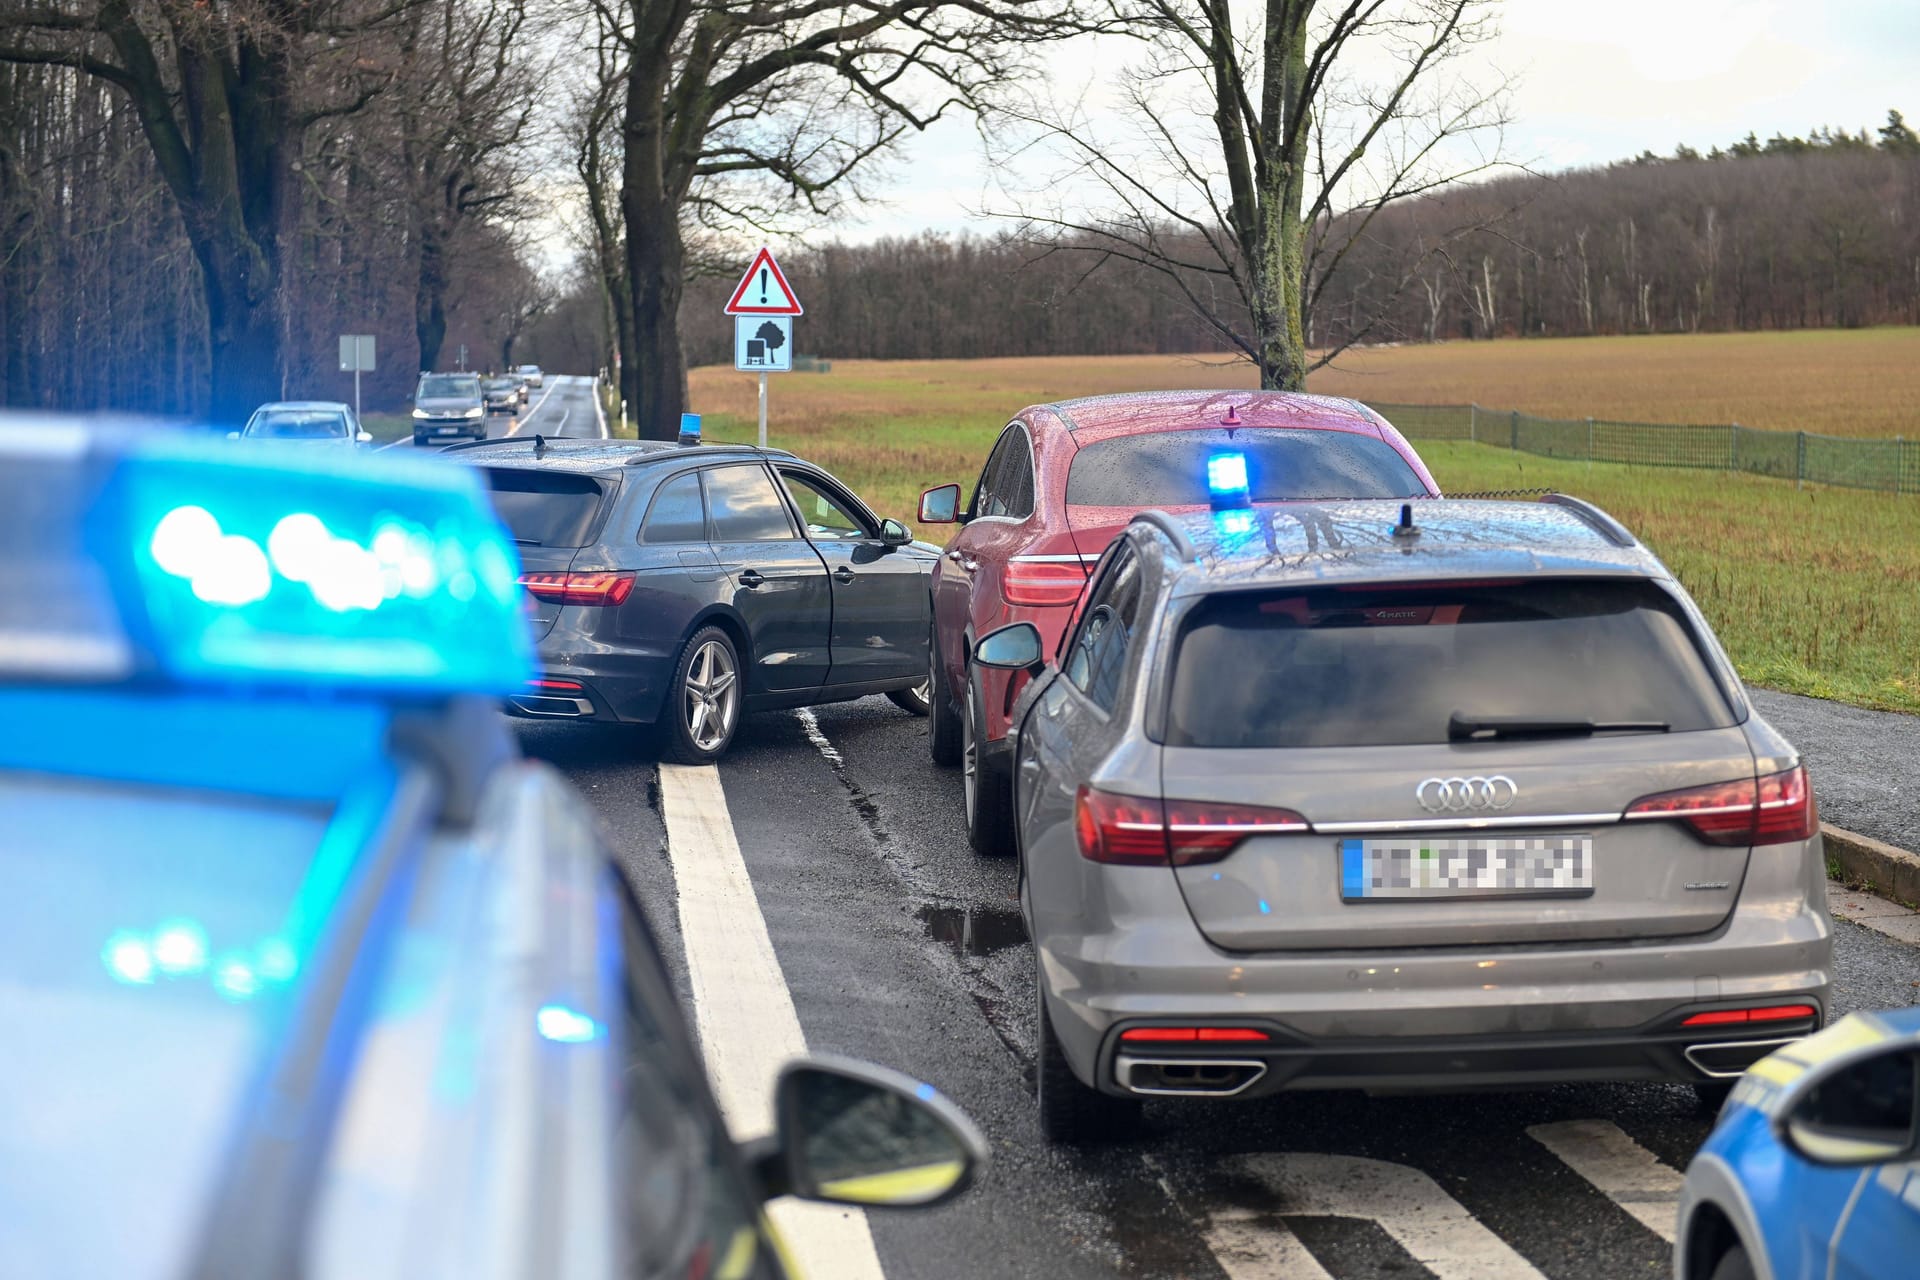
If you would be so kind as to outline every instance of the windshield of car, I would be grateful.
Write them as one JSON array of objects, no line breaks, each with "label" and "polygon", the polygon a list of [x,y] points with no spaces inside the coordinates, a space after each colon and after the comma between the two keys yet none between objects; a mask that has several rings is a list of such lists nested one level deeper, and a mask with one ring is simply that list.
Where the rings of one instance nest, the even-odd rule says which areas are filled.
[{"label": "windshield of car", "polygon": [[416,398],[440,398],[473,397],[480,395],[480,381],[476,375],[430,375],[422,378]]},{"label": "windshield of car", "polygon": [[513,390],[517,388],[517,383],[512,378],[485,378],[481,384],[483,389],[489,391],[502,391]]},{"label": "windshield of car", "polygon": [[1377,436],[1334,430],[1243,428],[1200,428],[1115,437],[1091,443],[1075,453],[1068,473],[1066,502],[1070,505],[1140,508],[1207,505],[1209,459],[1228,451],[1244,455],[1250,500],[1257,502],[1335,498],[1384,498],[1426,496],[1427,488],[1399,452]]},{"label": "windshield of car", "polygon": [[519,372],[524,375],[530,375],[537,374],[541,371],[538,365],[524,365],[519,368]]},{"label": "windshield of car", "polygon": [[[7,814],[3,865],[10,892],[0,896],[0,1018],[10,1030],[0,1061],[0,1274],[159,1277],[187,1273],[206,1205],[228,1155],[233,1126],[285,1004],[299,960],[291,939],[303,882],[328,825],[326,806],[0,771],[0,812]],[[112,1230],[101,1230],[102,1212],[110,1206]]]},{"label": "windshield of car", "polygon": [[1662,724],[1679,733],[1735,724],[1734,714],[1696,646],[1691,628],[1674,601],[1652,583],[1633,581],[1525,581],[1225,593],[1205,599],[1184,619],[1175,654],[1168,709],[1168,745],[1225,748],[1446,744],[1454,717]]},{"label": "windshield of car", "polygon": [[518,544],[551,547],[579,547],[585,545],[593,534],[606,492],[597,479],[566,472],[498,467],[484,467],[494,506]]},{"label": "windshield of car", "polygon": [[256,414],[247,426],[245,434],[250,437],[305,440],[343,438],[349,434],[347,420],[336,410],[270,410]]}]

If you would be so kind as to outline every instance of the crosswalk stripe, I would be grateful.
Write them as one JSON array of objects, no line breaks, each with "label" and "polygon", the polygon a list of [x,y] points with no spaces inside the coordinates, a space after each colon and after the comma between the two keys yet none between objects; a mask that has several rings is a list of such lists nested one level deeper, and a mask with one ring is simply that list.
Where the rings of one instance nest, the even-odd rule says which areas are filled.
[{"label": "crosswalk stripe", "polygon": [[1530,1126],[1526,1132],[1630,1215],[1672,1245],[1677,1235],[1677,1207],[1684,1180],[1681,1174],[1664,1163],[1611,1122],[1588,1119]]},{"label": "crosswalk stripe", "polygon": [[[1294,1249],[1304,1254],[1306,1249],[1288,1232],[1284,1239],[1269,1225],[1273,1214],[1352,1218],[1374,1221],[1439,1280],[1543,1280],[1541,1273],[1420,1170],[1386,1161],[1330,1154],[1288,1153],[1241,1156],[1230,1162],[1240,1172],[1266,1185],[1274,1195],[1272,1207],[1261,1210],[1235,1209],[1214,1213],[1208,1232],[1209,1242],[1220,1239],[1229,1257],[1216,1248],[1215,1256],[1231,1280],[1267,1280],[1296,1272],[1262,1269],[1258,1263],[1240,1263],[1247,1255],[1257,1259],[1262,1250]],[[1318,1271],[1299,1271],[1304,1276],[1326,1275],[1318,1262],[1311,1262]]]},{"label": "crosswalk stripe", "polygon": [[[659,765],[661,808],[667,833],[697,1030],[716,1096],[735,1138],[753,1137],[773,1129],[772,1092],[782,1064],[807,1052],[805,1039],[740,850],[716,768],[664,764]],[[829,1280],[884,1280],[865,1213],[847,1208],[782,1200],[769,1206],[769,1213],[803,1275]]]}]

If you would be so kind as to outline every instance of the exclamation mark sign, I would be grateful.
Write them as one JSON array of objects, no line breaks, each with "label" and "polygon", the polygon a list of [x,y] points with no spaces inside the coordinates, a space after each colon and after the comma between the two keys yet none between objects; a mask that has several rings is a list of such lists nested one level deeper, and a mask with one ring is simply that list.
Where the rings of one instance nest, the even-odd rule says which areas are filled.
[{"label": "exclamation mark sign", "polygon": [[767,268],[763,267],[760,272],[760,305],[766,305],[768,300],[767,296],[768,278],[769,273]]}]

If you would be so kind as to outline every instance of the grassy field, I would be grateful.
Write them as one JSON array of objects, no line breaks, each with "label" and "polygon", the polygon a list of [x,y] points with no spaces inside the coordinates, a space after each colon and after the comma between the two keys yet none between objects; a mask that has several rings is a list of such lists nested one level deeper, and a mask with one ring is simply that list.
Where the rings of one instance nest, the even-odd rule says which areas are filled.
[{"label": "grassy field", "polygon": [[[1483,446],[1434,443],[1420,449],[1444,488],[1459,491],[1547,486],[1588,497],[1619,516],[1665,559],[1705,609],[1745,677],[1756,684],[1881,708],[1920,713],[1920,499],[1814,488],[1738,474],[1563,463]],[[772,380],[770,440],[819,462],[855,485],[882,514],[910,518],[921,489],[952,479],[970,487],[987,450],[1008,415],[1029,402],[1153,386],[1250,386],[1248,369],[1176,356],[916,362],[835,362],[832,373],[783,375]],[[1646,351],[1656,367],[1670,345],[1700,344],[1694,375],[1732,399],[1751,393],[1720,368],[1725,341],[1708,337],[1471,344],[1369,353],[1367,361],[1431,365],[1446,352],[1510,380],[1485,393],[1401,380],[1378,399],[1465,400],[1544,413],[1572,411],[1546,393],[1524,395],[1525,370],[1550,380],[1554,364],[1534,353],[1597,347]],[[1856,372],[1903,341],[1911,366],[1880,384],[1827,375],[1842,392],[1862,398],[1854,421],[1894,424],[1920,400],[1920,329],[1742,337],[1735,342],[1757,366],[1769,348],[1842,351]],[[693,404],[705,414],[710,439],[752,439],[756,381],[729,369],[707,368],[692,373]],[[1684,393],[1664,409],[1646,388],[1669,373],[1618,365],[1588,386],[1615,399],[1580,402],[1598,416],[1674,420],[1689,415]],[[1739,400],[1742,423],[1787,425],[1753,400]],[[1818,407],[1805,386],[1776,390],[1810,416]],[[1836,430],[1838,423],[1808,419],[1805,428]],[[1616,359],[1587,357],[1584,368]],[[943,542],[945,530],[922,531]]]}]

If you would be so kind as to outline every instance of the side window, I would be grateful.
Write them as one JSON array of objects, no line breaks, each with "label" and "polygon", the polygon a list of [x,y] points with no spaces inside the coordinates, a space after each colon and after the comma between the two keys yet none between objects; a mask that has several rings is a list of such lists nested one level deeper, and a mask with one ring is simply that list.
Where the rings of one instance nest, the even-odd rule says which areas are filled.
[{"label": "side window", "polygon": [[705,540],[705,509],[698,471],[690,471],[670,479],[657,490],[652,499],[640,533],[640,541],[651,544],[700,542]]},{"label": "side window", "polygon": [[840,499],[807,477],[795,472],[782,471],[780,475],[784,485],[801,515],[806,535],[814,540],[833,539],[858,540],[875,537],[878,531],[869,528],[866,521]]},{"label": "side window", "polygon": [[1015,427],[1008,431],[1008,446],[1004,460],[996,475],[995,486],[1004,508],[999,514],[1022,519],[1033,513],[1035,484],[1031,449],[1025,430]]},{"label": "side window", "polygon": [[1069,645],[1064,670],[1067,678],[1103,710],[1111,712],[1118,701],[1121,681],[1138,617],[1141,592],[1137,557],[1130,546],[1121,545],[1099,582],[1093,586],[1078,630]]},{"label": "side window", "polygon": [[765,468],[758,463],[709,469],[699,473],[704,479],[714,541],[718,543],[785,540],[795,536],[785,505]]},{"label": "side window", "polygon": [[968,512],[973,518],[1004,514],[1004,502],[998,481],[1009,447],[1009,443],[1018,433],[1016,428],[1008,427],[999,437],[984,466]]}]

